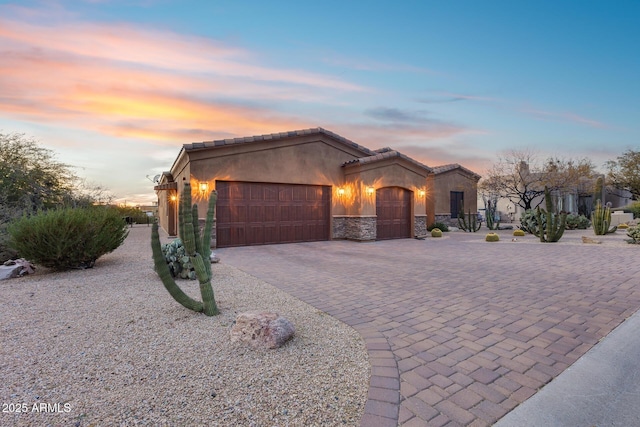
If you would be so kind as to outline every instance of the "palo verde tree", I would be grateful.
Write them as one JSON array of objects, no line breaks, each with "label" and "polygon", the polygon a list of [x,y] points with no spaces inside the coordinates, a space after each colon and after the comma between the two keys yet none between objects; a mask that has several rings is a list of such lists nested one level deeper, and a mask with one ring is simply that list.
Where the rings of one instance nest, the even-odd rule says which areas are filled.
[{"label": "palo verde tree", "polygon": [[73,193],[75,177],[69,166],[56,160],[52,151],[42,147],[33,139],[18,133],[6,134],[0,133],[0,203],[4,209],[1,215],[7,219],[26,212],[35,212],[39,210],[55,207],[61,204],[66,196]]},{"label": "palo verde tree", "polygon": [[72,167],[57,160],[53,151],[39,145],[36,140],[20,133],[0,133],[0,222],[9,220],[25,213],[30,214],[42,210],[60,207],[78,207],[91,205],[96,199],[101,198],[108,201],[111,196],[105,196],[105,190],[97,186],[91,187],[75,174]]},{"label": "palo verde tree", "polygon": [[85,207],[91,205],[97,196],[103,196],[104,190],[98,187],[91,188],[85,184],[83,180],[77,177],[70,166],[56,160],[54,152],[39,145],[37,141],[20,133],[0,133],[0,263],[17,255],[7,244],[7,227],[9,222],[25,214],[29,215],[59,207]]},{"label": "palo verde tree", "polygon": [[640,200],[640,151],[633,150],[629,149],[615,160],[611,160],[606,163],[607,173],[607,182],[618,191],[629,191],[634,200]]},{"label": "palo verde tree", "polygon": [[577,188],[582,177],[592,177],[595,173],[595,167],[589,159],[563,159],[551,157],[541,162],[535,154],[528,150],[511,150],[499,158],[486,173],[484,179],[479,186],[479,190],[483,197],[492,200],[499,198],[506,198],[525,210],[534,209],[544,201],[545,187],[548,191],[558,194]]}]

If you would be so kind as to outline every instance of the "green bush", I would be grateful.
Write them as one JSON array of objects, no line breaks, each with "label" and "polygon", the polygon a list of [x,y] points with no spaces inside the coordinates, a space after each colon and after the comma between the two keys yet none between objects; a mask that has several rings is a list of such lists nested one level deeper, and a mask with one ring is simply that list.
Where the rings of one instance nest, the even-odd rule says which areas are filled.
[{"label": "green bush", "polygon": [[629,227],[627,230],[627,236],[631,238],[627,240],[628,243],[635,244],[640,244],[640,225],[636,225],[636,226]]},{"label": "green bush", "polygon": [[640,218],[640,201],[635,201],[630,204],[624,207],[623,211],[627,213],[633,213],[635,219],[636,218]]},{"label": "green bush", "polygon": [[18,256],[17,252],[8,245],[8,240],[9,238],[7,230],[7,224],[0,224],[0,265],[7,261],[11,259],[16,259]]},{"label": "green bush", "polygon": [[569,214],[566,218],[565,228],[569,230],[580,229],[584,230],[588,228],[591,224],[589,219],[583,215],[577,215]]},{"label": "green bush", "polygon": [[153,222],[153,218],[147,216],[145,212],[141,210],[137,207],[130,207],[118,206],[113,209],[117,209],[121,217],[130,217],[133,223],[140,224],[149,224]]},{"label": "green bush", "polygon": [[74,268],[91,268],[99,257],[114,250],[122,244],[128,234],[127,227],[117,209],[102,207],[90,207],[88,208],[70,208],[51,210],[31,216],[24,216],[9,224],[9,245],[18,252],[20,256],[32,262],[48,268],[63,270]]},{"label": "green bush", "polygon": [[428,232],[429,231],[431,231],[435,228],[437,228],[439,229],[443,232],[447,232],[449,231],[449,227],[445,224],[443,223],[437,222],[427,227]]}]

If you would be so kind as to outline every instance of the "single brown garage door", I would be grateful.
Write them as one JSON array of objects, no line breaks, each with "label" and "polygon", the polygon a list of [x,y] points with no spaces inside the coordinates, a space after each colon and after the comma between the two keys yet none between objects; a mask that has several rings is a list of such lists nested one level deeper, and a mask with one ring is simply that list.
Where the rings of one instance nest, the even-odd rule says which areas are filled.
[{"label": "single brown garage door", "polygon": [[376,190],[377,239],[380,240],[400,238],[407,238],[411,236],[410,230],[411,222],[411,191],[398,187],[386,187]]},{"label": "single brown garage door", "polygon": [[216,210],[216,219],[217,247],[223,247],[329,240],[330,202],[331,188],[326,186],[219,181],[215,184],[218,194]]}]

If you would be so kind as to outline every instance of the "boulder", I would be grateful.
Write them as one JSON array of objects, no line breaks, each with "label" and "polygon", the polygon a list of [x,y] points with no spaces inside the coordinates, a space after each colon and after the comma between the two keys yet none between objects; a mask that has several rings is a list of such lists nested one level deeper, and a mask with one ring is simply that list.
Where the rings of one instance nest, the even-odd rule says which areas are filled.
[{"label": "boulder", "polygon": [[0,265],[0,280],[23,276],[27,274],[31,274],[35,272],[35,267],[30,263],[24,259],[8,260],[2,265]]},{"label": "boulder", "polygon": [[240,313],[237,317],[235,323],[230,332],[231,343],[241,342],[246,343],[255,348],[263,348],[272,349],[280,347],[295,334],[295,329],[292,323],[287,319],[274,312],[255,312]]}]

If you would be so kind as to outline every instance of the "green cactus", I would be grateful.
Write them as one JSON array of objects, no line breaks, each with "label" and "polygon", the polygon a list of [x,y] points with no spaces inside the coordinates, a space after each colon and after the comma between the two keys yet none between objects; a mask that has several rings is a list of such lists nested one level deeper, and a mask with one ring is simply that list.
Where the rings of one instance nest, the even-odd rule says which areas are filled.
[{"label": "green cactus", "polygon": [[524,230],[520,229],[517,229],[513,231],[513,236],[518,237],[524,237],[525,235],[525,234]]},{"label": "green cactus", "polygon": [[603,176],[599,176],[596,180],[595,184],[594,185],[594,189],[593,200],[602,200],[604,196],[604,180]]},{"label": "green cactus", "polygon": [[[535,214],[538,226],[533,229],[533,234],[540,238],[540,241],[544,243],[549,242],[556,242],[560,240],[565,230],[567,212],[553,213],[553,203],[549,189],[545,187],[545,194],[546,210],[539,207],[536,208]],[[545,226],[541,226],[541,224],[545,224]]]},{"label": "green cactus", "polygon": [[591,216],[591,220],[593,227],[594,233],[597,235],[603,235],[615,232],[617,230],[617,226],[609,227],[611,223],[611,210],[609,206],[603,206],[600,199],[598,199],[594,210]]},{"label": "green cactus", "polygon": [[486,207],[486,225],[489,230],[499,230],[500,221],[498,218],[497,222],[495,219],[497,210],[497,204],[489,201]]},{"label": "green cactus", "polygon": [[632,239],[627,239],[627,242],[631,244],[640,244],[640,225],[634,225],[636,226],[632,226],[627,229],[627,236],[631,238]]},{"label": "green cactus", "polygon": [[172,242],[162,245],[162,251],[171,273],[172,277],[178,277],[185,279],[196,280],[196,274],[189,256],[188,256],[180,238],[176,238]]},{"label": "green cactus", "polygon": [[431,231],[431,236],[436,238],[441,237],[442,237],[442,231],[438,228],[433,228]]},{"label": "green cactus", "polygon": [[477,223],[477,214],[472,214],[470,209],[466,216],[461,210],[458,219],[458,224],[459,228],[466,232],[477,232],[481,227],[481,223]]},{"label": "green cactus", "polygon": [[210,196],[205,227],[202,237],[199,231],[198,223],[197,204],[191,205],[191,187],[189,183],[185,183],[180,199],[179,220],[179,227],[180,237],[183,243],[186,256],[188,256],[200,285],[200,290],[202,298],[202,302],[194,300],[185,294],[175,282],[171,274],[160,244],[157,221],[153,224],[151,243],[155,268],[165,287],[174,299],[188,309],[203,313],[208,316],[219,314],[211,284],[210,239],[217,194],[214,189]]},{"label": "green cactus", "polygon": [[490,242],[496,242],[500,240],[499,237],[499,235],[495,233],[488,233],[485,237],[485,241]]}]

